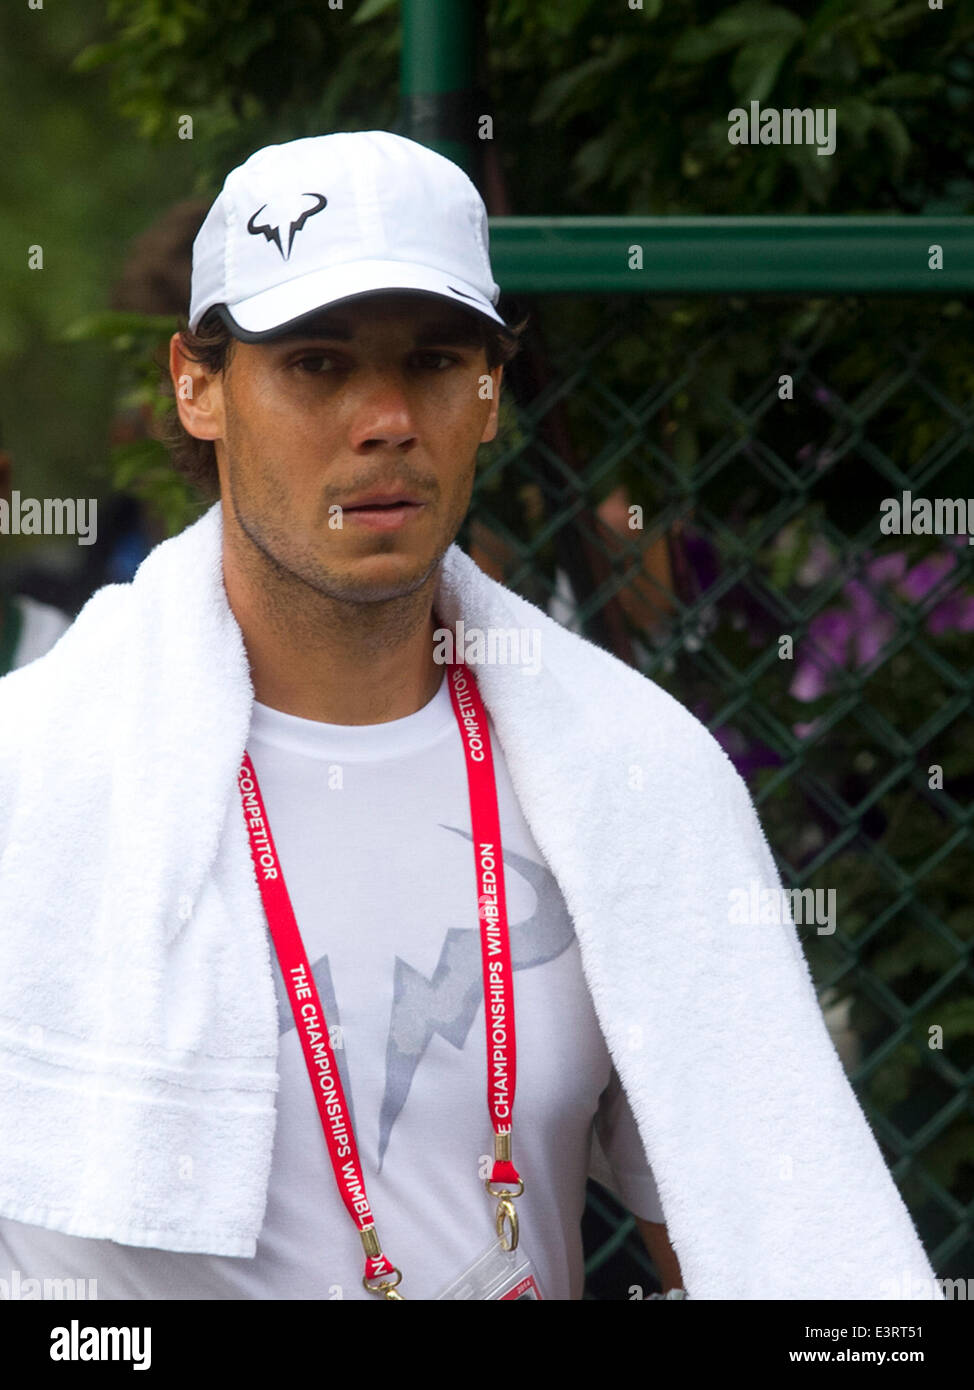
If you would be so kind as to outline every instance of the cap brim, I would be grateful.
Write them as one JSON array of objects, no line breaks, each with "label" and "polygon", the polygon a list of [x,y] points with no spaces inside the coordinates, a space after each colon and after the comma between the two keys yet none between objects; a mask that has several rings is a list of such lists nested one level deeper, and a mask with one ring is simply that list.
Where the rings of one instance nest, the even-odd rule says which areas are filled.
[{"label": "cap brim", "polygon": [[291,331],[305,319],[335,305],[367,296],[400,291],[411,291],[435,296],[477,313],[501,327],[508,326],[488,300],[468,283],[432,268],[396,261],[365,261],[321,269],[267,290],[249,299],[217,307],[234,336],[246,342],[262,341]]}]

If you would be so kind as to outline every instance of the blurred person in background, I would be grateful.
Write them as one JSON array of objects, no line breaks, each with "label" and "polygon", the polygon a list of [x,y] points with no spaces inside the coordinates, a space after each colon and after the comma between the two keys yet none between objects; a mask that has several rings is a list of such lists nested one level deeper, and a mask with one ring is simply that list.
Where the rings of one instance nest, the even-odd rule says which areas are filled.
[{"label": "blurred person in background", "polygon": [[[0,574],[0,677],[31,662],[49,651],[72,622],[72,618],[58,607],[21,592],[12,592],[7,588],[20,587]],[[0,499],[9,506],[12,495],[12,457],[8,451],[0,449]]]}]

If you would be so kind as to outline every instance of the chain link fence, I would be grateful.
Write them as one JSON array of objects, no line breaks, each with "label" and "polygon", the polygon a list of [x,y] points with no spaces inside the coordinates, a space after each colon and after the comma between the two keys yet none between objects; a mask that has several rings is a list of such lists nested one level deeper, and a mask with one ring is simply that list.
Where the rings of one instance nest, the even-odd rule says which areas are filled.
[{"label": "chain link fence", "polygon": [[[682,700],[713,731],[748,782],[787,889],[802,890],[807,916],[798,928],[835,1045],[939,1277],[967,1278],[974,1264],[974,1120],[970,1098],[974,1061],[972,791],[974,787],[974,543],[974,316],[966,301],[946,296],[693,296],[546,294],[527,301],[534,343],[507,368],[498,439],[482,449],[473,505],[458,541],[491,573],[577,631],[609,648]],[[617,1299],[659,1288],[631,1218],[592,1183],[583,1226],[587,1266],[586,1298]]]}]

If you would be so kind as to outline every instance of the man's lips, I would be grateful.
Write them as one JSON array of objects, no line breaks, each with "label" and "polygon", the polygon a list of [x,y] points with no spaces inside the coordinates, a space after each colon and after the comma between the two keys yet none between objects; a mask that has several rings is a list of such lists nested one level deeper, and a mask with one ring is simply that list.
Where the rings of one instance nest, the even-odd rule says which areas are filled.
[{"label": "man's lips", "polygon": [[366,494],[342,504],[344,510],[355,510],[372,507],[386,507],[406,505],[422,505],[421,500],[403,491],[398,492],[387,489]]},{"label": "man's lips", "polygon": [[398,508],[417,507],[423,504],[404,501],[380,504],[376,503],[372,504],[358,504],[354,506],[350,506],[346,505],[343,509],[344,511],[381,510],[390,510]]},{"label": "man's lips", "polygon": [[424,509],[425,503],[402,502],[401,503],[361,505],[343,508],[342,513],[351,527],[365,527],[382,531],[392,531],[408,525]]}]

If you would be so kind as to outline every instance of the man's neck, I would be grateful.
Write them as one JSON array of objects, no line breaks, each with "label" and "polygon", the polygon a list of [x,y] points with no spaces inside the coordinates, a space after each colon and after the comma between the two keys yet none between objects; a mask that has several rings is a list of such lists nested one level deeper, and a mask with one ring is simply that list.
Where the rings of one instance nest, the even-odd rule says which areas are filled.
[{"label": "man's neck", "polygon": [[440,687],[445,668],[433,660],[435,618],[431,608],[437,573],[416,593],[386,602],[353,604],[328,598],[296,580],[264,582],[245,572],[225,547],[223,561],[224,582],[230,606],[241,629],[249,661],[256,701],[277,710],[314,721],[345,725],[370,725],[407,717],[427,705]]}]

